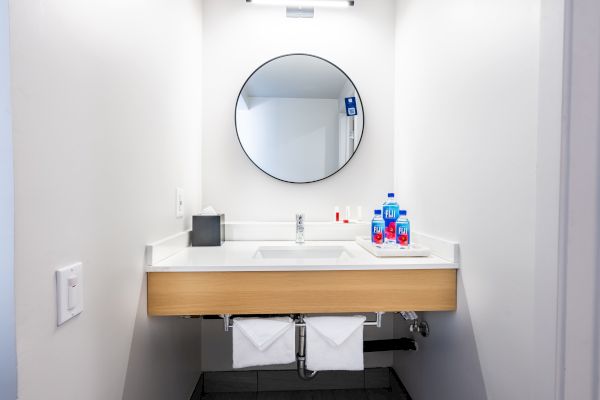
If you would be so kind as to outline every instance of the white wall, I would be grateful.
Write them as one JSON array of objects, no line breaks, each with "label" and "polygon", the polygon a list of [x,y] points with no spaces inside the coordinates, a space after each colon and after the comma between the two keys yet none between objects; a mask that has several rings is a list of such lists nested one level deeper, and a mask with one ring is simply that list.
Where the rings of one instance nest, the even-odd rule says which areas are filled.
[{"label": "white wall", "polygon": [[[20,399],[28,400],[51,399],[188,399],[199,373],[199,321],[145,318],[143,268],[145,244],[186,228],[189,220],[175,220],[175,187],[186,189],[187,217],[199,207],[199,169],[201,118],[201,9],[199,0],[149,0],[55,1],[15,0],[11,2],[12,81],[15,175],[17,344]],[[84,266],[84,312],[63,326],[56,328],[54,269],[81,260]]]},{"label": "white wall", "polygon": [[560,245],[559,230],[561,149],[563,96],[563,57],[565,0],[544,0],[541,4],[540,49],[540,62],[538,120],[536,208],[536,260],[535,273],[534,356],[533,399],[553,399],[556,393],[557,353],[557,294],[559,278],[559,251]]},{"label": "white wall", "polygon": [[10,105],[9,49],[8,2],[3,0],[0,3],[0,398],[7,400],[17,399],[17,391],[15,332],[14,271],[14,220],[13,216],[14,204],[12,130],[11,132]]},{"label": "white wall", "polygon": [[236,118],[240,141],[245,151],[261,169],[273,176],[286,181],[297,182],[309,182],[321,179],[337,171],[339,124],[338,101],[334,99],[324,99],[257,97],[248,97],[248,108],[238,107]]},{"label": "white wall", "polygon": [[395,366],[414,399],[532,399],[532,389],[536,198],[540,6],[540,0],[455,0],[443,2],[428,0],[402,0],[397,3],[396,74],[396,183],[400,201],[409,211],[414,229],[459,242],[462,248],[457,313],[427,313],[433,336],[422,341],[420,351],[414,354],[396,353]]},{"label": "white wall", "polygon": [[[251,5],[235,0],[204,0],[204,132],[210,132],[203,136],[203,204],[213,205],[231,220],[292,220],[297,210],[304,210],[309,220],[331,220],[333,205],[362,205],[366,211],[380,204],[393,184],[392,157],[393,124],[394,34],[394,2],[390,0],[373,0],[356,2],[356,7],[343,10],[317,8],[314,19],[287,19],[283,7],[267,7]],[[365,131],[363,140],[355,156],[343,170],[327,180],[305,185],[289,184],[275,180],[257,169],[245,155],[237,140],[234,123],[234,111],[238,93],[248,76],[260,65],[273,57],[293,52],[304,52],[323,57],[339,66],[353,81],[361,95],[365,112]]]}]

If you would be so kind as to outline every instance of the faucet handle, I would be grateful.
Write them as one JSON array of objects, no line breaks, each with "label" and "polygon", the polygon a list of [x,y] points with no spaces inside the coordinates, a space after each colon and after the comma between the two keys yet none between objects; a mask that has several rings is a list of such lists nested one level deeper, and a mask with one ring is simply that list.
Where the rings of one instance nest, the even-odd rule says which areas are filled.
[{"label": "faucet handle", "polygon": [[296,243],[300,243],[298,244],[304,243],[304,223],[305,215],[302,213],[297,213],[296,216]]}]

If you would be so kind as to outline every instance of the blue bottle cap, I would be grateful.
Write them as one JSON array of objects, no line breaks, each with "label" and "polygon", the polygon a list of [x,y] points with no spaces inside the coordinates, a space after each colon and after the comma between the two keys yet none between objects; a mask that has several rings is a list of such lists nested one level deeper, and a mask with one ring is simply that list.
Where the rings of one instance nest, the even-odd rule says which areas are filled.
[{"label": "blue bottle cap", "polygon": [[407,211],[405,210],[399,210],[399,215],[401,216],[405,216],[407,215]]},{"label": "blue bottle cap", "polygon": [[381,215],[382,211],[380,209],[376,209],[375,211],[374,209],[374,214],[377,215]]},{"label": "blue bottle cap", "polygon": [[393,193],[388,193],[388,198],[394,198],[395,196],[395,194]]}]

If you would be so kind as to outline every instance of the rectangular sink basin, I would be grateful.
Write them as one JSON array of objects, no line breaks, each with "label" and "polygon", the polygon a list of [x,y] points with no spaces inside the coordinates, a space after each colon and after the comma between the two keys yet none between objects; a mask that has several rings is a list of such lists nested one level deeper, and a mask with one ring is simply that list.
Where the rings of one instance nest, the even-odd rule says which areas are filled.
[{"label": "rectangular sink basin", "polygon": [[339,259],[343,257],[351,257],[351,254],[342,246],[321,246],[299,245],[293,246],[260,246],[254,256],[254,258],[267,259]]}]

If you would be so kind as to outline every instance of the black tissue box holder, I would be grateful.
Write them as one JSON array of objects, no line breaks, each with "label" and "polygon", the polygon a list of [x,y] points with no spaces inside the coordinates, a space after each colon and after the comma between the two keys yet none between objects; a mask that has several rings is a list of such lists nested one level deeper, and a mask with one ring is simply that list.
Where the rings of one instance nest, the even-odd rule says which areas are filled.
[{"label": "black tissue box holder", "polygon": [[218,215],[197,215],[193,217],[191,240],[192,246],[221,246],[225,239],[225,214],[220,214]]}]

